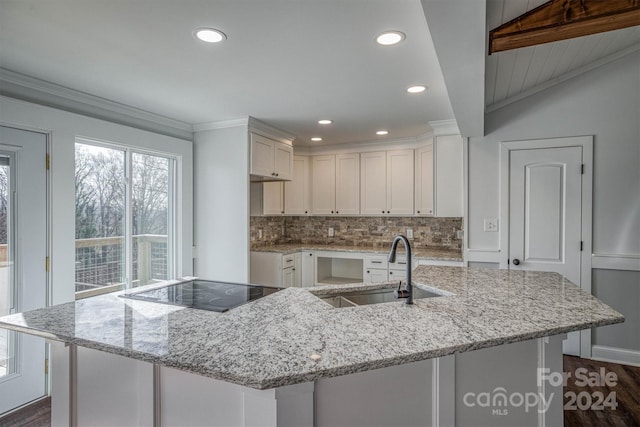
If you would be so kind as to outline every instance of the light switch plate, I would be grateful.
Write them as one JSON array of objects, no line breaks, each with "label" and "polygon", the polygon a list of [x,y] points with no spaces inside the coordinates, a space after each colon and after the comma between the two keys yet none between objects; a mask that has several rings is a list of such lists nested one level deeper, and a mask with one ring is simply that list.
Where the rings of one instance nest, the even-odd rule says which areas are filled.
[{"label": "light switch plate", "polygon": [[413,233],[413,229],[411,228],[407,228],[406,230],[407,238],[411,238],[410,239],[414,237]]},{"label": "light switch plate", "polygon": [[330,227],[328,229],[328,236],[330,237],[334,237],[334,228]]},{"label": "light switch plate", "polygon": [[498,230],[498,219],[496,218],[484,218],[484,231],[487,232],[497,232]]},{"label": "light switch plate", "polygon": [[263,231],[262,229],[258,229],[258,239],[261,240],[263,239]]}]

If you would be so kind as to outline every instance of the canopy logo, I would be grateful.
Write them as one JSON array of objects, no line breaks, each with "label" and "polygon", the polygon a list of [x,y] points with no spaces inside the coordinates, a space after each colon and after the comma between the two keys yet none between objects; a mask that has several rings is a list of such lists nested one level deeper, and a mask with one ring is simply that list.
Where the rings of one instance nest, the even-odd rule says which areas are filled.
[{"label": "canopy logo", "polygon": [[474,407],[491,408],[492,414],[500,416],[508,415],[509,408],[518,408],[523,407],[526,413],[534,409],[541,413],[546,413],[554,396],[554,393],[549,394],[548,399],[543,393],[529,392],[524,393],[514,392],[509,394],[505,388],[501,387],[497,387],[491,392],[484,392],[478,393],[468,392],[463,397],[463,403],[468,407]]}]

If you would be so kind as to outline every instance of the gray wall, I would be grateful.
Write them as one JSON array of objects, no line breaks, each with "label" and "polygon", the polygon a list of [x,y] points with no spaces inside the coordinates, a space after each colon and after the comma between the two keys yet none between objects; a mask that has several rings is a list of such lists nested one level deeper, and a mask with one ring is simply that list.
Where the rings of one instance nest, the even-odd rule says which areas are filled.
[{"label": "gray wall", "polygon": [[638,269],[640,248],[640,52],[635,52],[622,58],[486,115],[486,137],[469,139],[468,244],[467,259],[472,262],[500,262],[499,233],[483,232],[483,218],[500,218],[499,150],[501,141],[522,140],[587,135],[594,135],[593,230],[593,251],[595,256],[606,254],[622,260],[632,259],[631,271],[593,270],[593,287],[595,294],[628,317],[625,324],[602,328],[594,332],[594,344],[638,350],[640,273]]}]

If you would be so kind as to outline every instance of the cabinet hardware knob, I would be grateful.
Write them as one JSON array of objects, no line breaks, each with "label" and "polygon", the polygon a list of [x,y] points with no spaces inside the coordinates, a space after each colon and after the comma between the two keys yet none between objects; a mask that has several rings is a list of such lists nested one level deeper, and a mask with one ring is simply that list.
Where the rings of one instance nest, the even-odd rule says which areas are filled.
[{"label": "cabinet hardware knob", "polygon": [[421,213],[418,209],[417,213],[420,214]]},{"label": "cabinet hardware knob", "polygon": [[389,212],[391,211],[387,211],[387,214],[391,213]]},{"label": "cabinet hardware knob", "polygon": [[368,269],[367,274],[370,274],[370,271]]},{"label": "cabinet hardware knob", "polygon": [[339,211],[336,211],[336,214],[339,214]]},{"label": "cabinet hardware knob", "polygon": [[277,173],[275,173],[275,176],[279,176],[279,174]]},{"label": "cabinet hardware knob", "polygon": [[513,264],[517,266],[518,265],[520,264],[520,259],[519,261],[516,257],[516,259],[513,259]]},{"label": "cabinet hardware knob", "polygon": [[383,209],[382,213],[384,214],[385,212]]},{"label": "cabinet hardware knob", "polygon": [[389,274],[392,275],[393,273],[393,271],[390,271]]},{"label": "cabinet hardware knob", "polygon": [[334,212],[332,209],[331,213],[333,214]]},{"label": "cabinet hardware knob", "polygon": [[309,256],[313,256],[312,252],[311,254],[310,252]]},{"label": "cabinet hardware knob", "polygon": [[280,212],[283,214],[286,212],[282,211]]},{"label": "cabinet hardware knob", "polygon": [[309,212],[305,210],[305,214],[307,214]]}]

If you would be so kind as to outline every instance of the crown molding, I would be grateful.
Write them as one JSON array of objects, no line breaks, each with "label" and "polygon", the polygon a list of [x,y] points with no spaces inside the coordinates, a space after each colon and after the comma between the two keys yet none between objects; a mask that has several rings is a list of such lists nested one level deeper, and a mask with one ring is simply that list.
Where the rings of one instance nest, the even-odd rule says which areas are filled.
[{"label": "crown molding", "polygon": [[276,139],[288,144],[292,144],[293,140],[294,140],[296,136],[286,131],[268,124],[262,121],[250,116],[249,119],[249,127],[250,131],[258,133],[271,138]]},{"label": "crown molding", "polygon": [[221,129],[230,128],[249,125],[249,117],[245,117],[245,118],[229,120],[201,123],[193,125],[193,131],[196,132]]},{"label": "crown molding", "polygon": [[334,154],[356,153],[395,149],[415,149],[424,142],[424,138],[410,137],[378,141],[371,141],[347,143],[338,144],[320,145],[308,146],[310,145],[300,146],[294,146],[294,153],[302,155],[312,155],[329,153]]},{"label": "crown molding", "polygon": [[191,141],[193,140],[193,132],[191,124],[132,107],[83,92],[72,89],[32,77],[6,69],[0,68],[0,95],[67,111],[132,127]]},{"label": "crown molding", "polygon": [[458,127],[457,123],[455,119],[449,119],[451,120],[430,121],[428,122],[429,126],[433,129],[433,136],[460,134],[460,131]]}]

